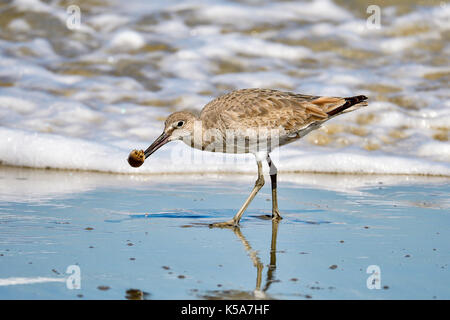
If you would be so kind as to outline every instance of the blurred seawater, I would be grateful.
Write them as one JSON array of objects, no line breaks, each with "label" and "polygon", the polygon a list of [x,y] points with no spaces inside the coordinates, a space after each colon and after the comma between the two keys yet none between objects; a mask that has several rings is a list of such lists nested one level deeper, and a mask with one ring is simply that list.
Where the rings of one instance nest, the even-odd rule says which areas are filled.
[{"label": "blurred seawater", "polygon": [[[145,165],[137,170],[129,167],[125,160],[132,148],[145,148],[162,131],[162,121],[173,111],[184,109],[200,110],[211,99],[230,90],[249,87],[273,88],[317,95],[346,96],[365,93],[370,99],[369,107],[334,119],[302,140],[281,149],[277,165],[283,171],[375,173],[450,175],[450,146],[448,142],[450,117],[449,81],[450,5],[443,1],[373,1],[381,10],[380,29],[367,27],[367,1],[193,1],[53,1],[19,0],[0,2],[0,11],[0,163],[20,166],[141,173],[156,172],[232,172],[253,171],[254,167],[219,162],[220,156],[208,153],[201,156],[212,160],[200,165],[189,161],[173,163],[173,154],[188,147],[175,143],[161,150]],[[67,27],[69,5],[78,5],[81,16],[79,29],[72,30]]]}]

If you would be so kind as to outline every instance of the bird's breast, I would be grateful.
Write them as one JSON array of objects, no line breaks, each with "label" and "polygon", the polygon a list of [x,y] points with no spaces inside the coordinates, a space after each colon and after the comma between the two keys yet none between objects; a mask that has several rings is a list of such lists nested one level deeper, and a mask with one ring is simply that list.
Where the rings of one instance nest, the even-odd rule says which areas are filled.
[{"label": "bird's breast", "polygon": [[239,154],[240,153],[253,153],[263,151],[269,152],[279,146],[291,142],[294,137],[294,141],[298,136],[292,137],[288,137],[286,131],[281,129],[251,128],[244,130],[235,130],[230,129],[226,130],[213,129],[204,131],[202,135],[191,136],[182,140],[189,146],[196,149],[204,151]]}]

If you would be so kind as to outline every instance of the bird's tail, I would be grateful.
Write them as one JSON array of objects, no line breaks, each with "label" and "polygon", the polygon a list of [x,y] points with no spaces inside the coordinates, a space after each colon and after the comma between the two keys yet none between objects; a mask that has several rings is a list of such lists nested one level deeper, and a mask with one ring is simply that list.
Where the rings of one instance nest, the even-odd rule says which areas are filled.
[{"label": "bird's tail", "polygon": [[368,105],[366,100],[369,99],[365,96],[363,95],[359,95],[357,96],[356,96],[344,98],[345,102],[345,103],[327,112],[328,116],[331,117],[338,114],[343,113],[345,113],[353,111],[361,107],[364,107]]}]

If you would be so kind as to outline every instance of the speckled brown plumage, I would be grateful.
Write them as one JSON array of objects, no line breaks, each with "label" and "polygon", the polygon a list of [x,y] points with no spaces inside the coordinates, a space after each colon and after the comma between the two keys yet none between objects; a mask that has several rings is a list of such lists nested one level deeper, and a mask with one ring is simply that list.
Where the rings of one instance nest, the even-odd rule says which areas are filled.
[{"label": "speckled brown plumage", "polygon": [[[254,128],[271,130],[276,129],[285,131],[285,135],[291,135],[312,125],[317,128],[322,123],[353,106],[361,107],[365,105],[366,96],[361,96],[346,98],[313,96],[267,89],[241,89],[221,96],[208,103],[203,109],[200,116],[204,129],[216,128],[224,132],[228,129],[241,130]],[[343,107],[338,113],[333,111]]]},{"label": "speckled brown plumage", "polygon": [[148,157],[165,144],[174,140],[181,140],[191,147],[207,151],[233,153],[251,153],[255,154],[258,171],[258,177],[251,193],[240,209],[231,220],[211,225],[217,227],[232,227],[237,226],[244,212],[264,183],[264,178],[262,170],[262,161],[267,161],[270,171],[272,190],[272,218],[275,223],[282,219],[278,209],[277,192],[277,170],[269,155],[273,148],[289,143],[298,139],[315,129],[319,128],[322,123],[342,113],[352,111],[360,107],[367,105],[365,96],[357,96],[345,98],[313,96],[266,89],[241,89],[221,96],[208,103],[203,109],[199,117],[187,111],[175,112],[166,119],[163,133],[144,151],[144,157]]},{"label": "speckled brown plumage", "polygon": [[[181,140],[190,146],[201,150],[232,153],[254,153],[261,150],[261,145],[267,143],[267,136],[262,138],[261,132],[265,130],[276,134],[276,140],[272,139],[265,150],[269,152],[274,148],[294,141],[318,128],[326,121],[342,113],[351,111],[367,105],[365,96],[357,96],[346,98],[317,96],[307,95],[268,89],[241,89],[220,96],[208,103],[202,110],[199,117],[187,111],[175,112],[166,119],[164,133],[166,140],[161,137],[161,145],[174,140]],[[250,131],[256,132],[256,143]]]},{"label": "speckled brown plumage", "polygon": [[329,118],[328,112],[341,106],[346,102],[345,98],[311,96],[275,90],[263,89],[243,89],[234,91],[216,98],[207,104],[203,109],[200,115],[200,119],[206,128],[213,128],[219,125],[226,129],[233,129],[243,127],[249,128],[264,127],[270,129],[275,129],[281,127],[289,131],[294,130],[315,121],[323,121]]}]

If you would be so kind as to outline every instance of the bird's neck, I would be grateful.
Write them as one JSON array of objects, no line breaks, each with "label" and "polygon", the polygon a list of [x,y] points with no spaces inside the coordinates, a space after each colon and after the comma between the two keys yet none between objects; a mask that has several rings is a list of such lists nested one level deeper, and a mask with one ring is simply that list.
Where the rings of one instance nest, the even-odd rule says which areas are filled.
[{"label": "bird's neck", "polygon": [[209,145],[219,139],[221,140],[223,137],[222,133],[216,128],[210,128],[205,126],[205,122],[198,117],[193,115],[195,118],[193,125],[190,129],[190,135],[183,138],[182,141],[186,144],[196,149],[205,150],[205,146]]}]

